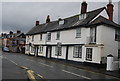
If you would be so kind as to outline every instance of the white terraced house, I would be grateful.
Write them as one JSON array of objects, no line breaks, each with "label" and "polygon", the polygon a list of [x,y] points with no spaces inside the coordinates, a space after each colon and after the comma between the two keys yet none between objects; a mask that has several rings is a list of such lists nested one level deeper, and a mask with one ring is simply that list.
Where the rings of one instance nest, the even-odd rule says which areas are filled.
[{"label": "white terraced house", "polygon": [[81,10],[81,14],[80,14],[70,17],[63,19],[59,18],[58,20],[54,21],[50,21],[50,17],[48,14],[46,21],[46,23],[40,24],[39,25],[39,21],[36,21],[36,25],[28,32],[27,31],[26,42],[26,49],[25,53],[27,54],[44,57],[49,58],[55,58],[60,59],[73,61],[80,62],[86,62],[93,63],[102,64],[106,63],[106,59],[107,55],[111,54],[115,57],[119,57],[120,47],[119,48],[120,34],[120,25],[119,25],[114,22],[113,21],[113,5],[110,1],[108,5],[107,3],[107,7],[108,8],[104,7],[91,11],[87,12],[87,4],[85,1],[82,3]]}]

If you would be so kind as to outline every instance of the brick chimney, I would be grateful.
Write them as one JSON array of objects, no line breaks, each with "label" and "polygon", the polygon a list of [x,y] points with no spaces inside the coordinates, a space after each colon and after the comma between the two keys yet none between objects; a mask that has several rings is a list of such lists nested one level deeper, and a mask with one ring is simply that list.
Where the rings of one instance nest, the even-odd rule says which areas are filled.
[{"label": "brick chimney", "polygon": [[113,5],[111,0],[109,0],[109,4],[107,4],[107,8],[109,19],[110,20],[112,21],[113,19],[113,9],[114,5]]},{"label": "brick chimney", "polygon": [[9,34],[13,34],[12,30],[11,32],[10,30]]},{"label": "brick chimney", "polygon": [[50,16],[48,14],[46,21],[46,23],[49,23],[50,21]]},{"label": "brick chimney", "polygon": [[39,25],[39,21],[36,21],[35,25],[38,26]]},{"label": "brick chimney", "polygon": [[17,30],[17,34],[20,33],[22,32],[19,30]]},{"label": "brick chimney", "polygon": [[87,12],[87,5],[86,1],[83,1],[81,5],[81,14],[83,14]]}]

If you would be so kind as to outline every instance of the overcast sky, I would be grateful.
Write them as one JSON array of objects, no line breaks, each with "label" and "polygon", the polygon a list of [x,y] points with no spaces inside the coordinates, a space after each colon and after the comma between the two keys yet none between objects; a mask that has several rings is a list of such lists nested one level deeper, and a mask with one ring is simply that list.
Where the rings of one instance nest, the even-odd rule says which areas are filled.
[{"label": "overcast sky", "polygon": [[[81,7],[81,3],[79,2],[9,2],[5,1],[7,2],[2,2],[2,5],[0,2],[0,6],[2,6],[2,12],[0,8],[0,10],[2,13],[2,31],[5,32],[12,31],[16,32],[16,30],[21,30],[21,31],[26,33],[27,32],[35,25],[35,21],[38,20],[39,20],[41,24],[44,23],[45,23],[46,17],[48,15],[50,15],[51,19],[51,21],[57,20],[59,15],[62,18],[64,18],[72,16],[80,13]],[[107,5],[108,2],[86,2],[88,3],[88,7],[87,11],[90,11]],[[118,22],[118,2],[114,2],[113,5],[114,3],[114,21],[117,22]],[[1,16],[1,12],[0,14]],[[1,26],[1,22],[0,24]]]}]

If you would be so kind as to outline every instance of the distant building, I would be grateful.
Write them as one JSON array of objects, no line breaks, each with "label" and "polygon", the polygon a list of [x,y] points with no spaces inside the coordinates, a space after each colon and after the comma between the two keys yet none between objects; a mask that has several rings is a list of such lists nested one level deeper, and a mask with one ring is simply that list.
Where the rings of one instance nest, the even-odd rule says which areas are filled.
[{"label": "distant building", "polygon": [[[54,21],[50,21],[50,17],[48,14],[46,21],[47,22],[43,24],[39,24],[39,21],[36,21],[36,23],[34,27],[29,31],[27,32],[26,37],[26,49],[25,53],[27,54],[44,57],[48,58],[52,58],[59,59],[75,61],[80,62],[86,62],[102,64],[106,63],[106,59],[107,55],[111,54],[115,57],[118,58],[120,51],[120,43],[119,45],[120,37],[120,25],[115,23],[113,20],[113,8],[114,6],[110,1],[108,5],[107,3],[107,7],[108,8],[104,7],[91,11],[87,12],[87,3],[84,1],[82,4],[81,9],[81,13],[77,15],[69,17],[64,19],[60,18],[58,20]],[[104,15],[104,17],[102,13],[106,13]]]},{"label": "distant building", "polygon": [[11,31],[10,30],[9,34],[4,33],[6,34],[2,34],[2,43],[3,47],[8,47],[11,52],[24,52],[25,50],[25,41],[26,37],[24,33],[21,33],[21,31],[16,31],[18,32],[14,33]]}]

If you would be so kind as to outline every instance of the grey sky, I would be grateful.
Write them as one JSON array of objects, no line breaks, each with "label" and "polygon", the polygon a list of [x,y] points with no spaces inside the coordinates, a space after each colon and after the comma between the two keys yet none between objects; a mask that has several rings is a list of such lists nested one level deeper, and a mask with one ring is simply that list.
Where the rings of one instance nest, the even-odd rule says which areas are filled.
[{"label": "grey sky", "polygon": [[[40,23],[45,23],[46,16],[49,15],[50,15],[51,19],[51,21],[57,20],[59,15],[62,18],[64,18],[75,15],[80,13],[81,6],[80,2],[3,2],[2,5],[2,28],[3,32],[7,32],[11,30],[12,31],[16,32],[16,30],[23,30],[21,31],[26,32],[30,30],[35,24],[36,19],[40,21]],[[108,2],[90,2],[88,3],[88,7],[87,11],[90,11],[107,5]],[[115,22],[118,22],[118,2],[114,2],[114,18]]]}]

